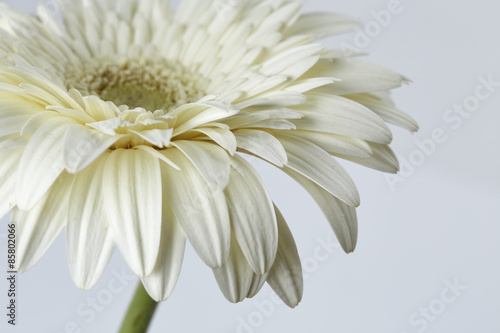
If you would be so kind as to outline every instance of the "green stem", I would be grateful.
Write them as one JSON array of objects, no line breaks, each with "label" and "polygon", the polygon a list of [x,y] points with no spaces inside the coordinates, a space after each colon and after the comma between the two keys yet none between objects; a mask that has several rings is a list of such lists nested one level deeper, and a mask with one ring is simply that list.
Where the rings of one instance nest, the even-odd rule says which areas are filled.
[{"label": "green stem", "polygon": [[126,315],[124,319],[119,333],[146,333],[157,306],[159,304],[153,300],[149,295],[140,281],[131,303],[130,304]]}]

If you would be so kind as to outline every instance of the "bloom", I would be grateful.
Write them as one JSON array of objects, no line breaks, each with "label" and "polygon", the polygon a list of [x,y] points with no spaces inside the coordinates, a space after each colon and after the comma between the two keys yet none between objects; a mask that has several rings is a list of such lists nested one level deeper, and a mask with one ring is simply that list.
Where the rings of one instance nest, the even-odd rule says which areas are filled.
[{"label": "bloom", "polygon": [[263,159],[286,172],[309,191],[324,212],[346,253],[355,249],[357,233],[355,207],[359,205],[359,195],[351,178],[335,159],[342,158],[386,172],[397,172],[398,162],[388,145],[393,138],[385,122],[415,130],[416,122],[393,106],[387,92],[406,81],[397,73],[314,43],[318,38],[355,29],[359,23],[331,13],[301,14],[301,1],[248,1],[220,7],[209,1],[186,0],[174,11],[166,0],[74,0],[60,3],[61,24],[46,7],[39,7],[37,16],[27,16],[2,5],[0,48],[0,180],[0,217],[12,210],[11,220],[18,227],[18,271],[26,271],[38,261],[61,231],[66,228],[68,262],[74,283],[83,290],[92,287],[104,270],[116,245],[155,301],[168,299],[178,279],[187,238],[214,275],[225,297],[234,303],[255,295],[267,281],[288,306],[297,306],[302,295],[302,275],[296,245],[283,217],[273,203],[259,175],[240,154],[245,153]]}]

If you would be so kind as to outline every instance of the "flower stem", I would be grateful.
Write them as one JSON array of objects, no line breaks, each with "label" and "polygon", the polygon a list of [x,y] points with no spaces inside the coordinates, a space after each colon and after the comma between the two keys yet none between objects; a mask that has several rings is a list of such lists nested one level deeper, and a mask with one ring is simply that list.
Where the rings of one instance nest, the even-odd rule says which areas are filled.
[{"label": "flower stem", "polygon": [[149,325],[157,307],[158,303],[153,300],[149,295],[140,281],[134,296],[130,304],[126,315],[124,319],[119,333],[146,333]]}]

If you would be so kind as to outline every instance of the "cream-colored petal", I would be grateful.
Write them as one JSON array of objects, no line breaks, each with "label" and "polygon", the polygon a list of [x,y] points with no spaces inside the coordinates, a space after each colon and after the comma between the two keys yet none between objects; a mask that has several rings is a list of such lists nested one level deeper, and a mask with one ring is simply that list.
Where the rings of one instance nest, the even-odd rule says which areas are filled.
[{"label": "cream-colored petal", "polygon": [[225,188],[229,180],[230,170],[230,162],[228,154],[221,148],[217,145],[206,142],[177,140],[171,144],[178,148],[191,162],[202,176],[207,182],[210,188],[216,187],[221,189]]},{"label": "cream-colored petal", "polygon": [[235,303],[243,301],[246,297],[250,289],[254,272],[246,260],[241,249],[236,239],[233,235],[231,238],[231,246],[230,253],[228,258],[222,267],[214,269],[213,272],[220,289],[228,301]]},{"label": "cream-colored petal", "polygon": [[253,276],[252,280],[248,293],[246,297],[248,298],[252,298],[257,295],[257,293],[261,290],[265,283],[269,273],[267,273],[263,275],[259,275],[254,273]]},{"label": "cream-colored petal", "polygon": [[[167,300],[176,285],[183,261],[186,241],[186,237],[182,229],[178,223],[164,194],[162,206],[162,227],[159,253],[155,267],[151,274],[141,278],[143,284],[151,297],[158,302]],[[162,179],[163,189],[170,185],[166,181],[166,177]]]},{"label": "cream-colored petal", "polygon": [[29,141],[29,135],[22,136],[18,134],[10,134],[12,135],[5,136],[1,138],[0,139],[0,153],[25,148],[27,144]]},{"label": "cream-colored petal", "polygon": [[310,180],[296,172],[286,167],[284,171],[297,181],[302,186],[306,189],[316,202],[323,212],[345,252],[349,253],[354,251],[357,243],[358,227],[355,208],[344,203],[328,192]]},{"label": "cream-colored petal", "polygon": [[164,188],[164,192],[176,217],[194,248],[202,260],[211,268],[221,267],[228,257],[230,245],[230,224],[228,211],[224,194],[220,188],[210,188],[206,182],[195,167],[183,153],[177,149],[168,149],[161,152],[181,168],[181,172],[166,165],[162,164],[162,176],[169,185]]},{"label": "cream-colored petal", "polygon": [[0,160],[2,161],[0,164],[0,219],[4,217],[16,204],[15,188],[16,180],[17,168],[23,152],[23,149],[13,150],[0,152]]},{"label": "cream-colored petal", "polygon": [[360,202],[359,194],[353,181],[345,169],[332,157],[322,149],[315,145],[305,140],[289,135],[279,134],[277,137],[282,143],[288,154],[288,162],[287,167],[299,173],[308,178],[344,202],[354,207],[359,206]]},{"label": "cream-colored petal", "polygon": [[347,155],[362,158],[370,158],[372,151],[369,145],[366,141],[359,139],[330,133],[298,130],[293,132],[293,135],[313,143],[328,152],[331,153]]},{"label": "cream-colored petal", "polygon": [[378,96],[374,94],[357,94],[345,96],[363,105],[371,110],[384,120],[384,121],[409,130],[413,132],[418,131],[419,127],[416,121],[412,117],[397,109],[392,102],[385,100]]},{"label": "cream-colored petal", "polygon": [[278,140],[272,135],[264,131],[248,129],[242,129],[234,132],[238,143],[238,148],[250,152],[271,163],[281,167],[286,164],[288,160],[286,152],[279,140]]},{"label": "cream-colored petal", "polygon": [[38,202],[51,186],[64,169],[65,167],[63,159],[63,138],[66,131],[74,122],[65,118],[57,117],[47,121],[36,130],[32,135],[25,149],[19,164],[16,188],[17,204],[20,209],[25,210],[30,210]]},{"label": "cream-colored petal", "polygon": [[384,145],[375,143],[368,143],[372,151],[372,156],[365,158],[360,157],[338,154],[333,154],[333,155],[353,162],[376,170],[389,173],[397,173],[399,170],[399,162],[394,152],[388,145]]},{"label": "cream-colored petal", "polygon": [[372,63],[357,59],[347,58],[338,58],[330,61],[317,63],[312,69],[305,74],[302,78],[324,77],[331,77],[341,79],[341,81],[331,85],[321,88],[326,92],[338,95],[344,95],[378,91],[384,91],[393,89],[399,87],[404,83],[409,82],[406,78],[384,67]]},{"label": "cream-colored petal", "polygon": [[356,20],[347,17],[332,13],[309,13],[300,16],[296,23],[287,30],[285,36],[289,36],[301,34],[312,35],[317,39],[323,38],[324,37],[354,30],[358,28],[362,27],[362,23]]},{"label": "cream-colored petal", "polygon": [[232,155],[234,155],[236,151],[237,147],[237,143],[236,139],[234,135],[230,130],[221,128],[199,128],[192,131],[203,133],[204,134],[225,149]]},{"label": "cream-colored petal", "polygon": [[70,173],[77,173],[83,170],[108,149],[112,145],[122,137],[121,135],[109,136],[99,131],[87,128],[84,126],[75,124],[69,127],[63,139],[63,157],[66,170]]},{"label": "cream-colored petal", "polygon": [[71,190],[68,213],[68,222],[66,228],[66,245],[69,267],[72,278],[78,288],[86,290],[94,286],[104,271],[115,249],[115,244],[110,231],[105,211],[106,207],[104,203],[103,186],[103,172],[109,153],[105,153],[87,168],[74,176],[73,186]]},{"label": "cream-colored petal", "polygon": [[37,202],[35,206],[28,211],[24,211],[17,207],[13,209],[10,221],[16,224],[17,259],[16,264],[16,268],[19,273],[26,271],[36,264],[45,253],[60,233],[67,222],[67,215],[69,199],[69,194],[71,190],[73,180],[71,175],[63,172],[58,178],[44,196]]},{"label": "cream-colored petal", "polygon": [[103,176],[104,200],[109,225],[111,229],[112,235],[125,259],[134,272],[140,276],[145,276],[151,273],[155,266],[160,242],[161,230],[161,214],[162,192],[160,166],[159,160],[153,156],[141,150],[131,150],[119,149],[112,152],[106,163]]},{"label": "cream-colored petal", "polygon": [[20,132],[27,120],[36,113],[45,110],[40,106],[31,102],[24,101],[21,99],[2,99],[0,102],[0,122],[2,125],[0,128],[0,137]]},{"label": "cream-colored petal", "polygon": [[299,129],[325,132],[353,137],[383,144],[389,144],[392,140],[392,134],[390,130],[382,119],[369,109],[360,104],[346,98],[329,94],[313,92],[307,94],[309,99],[307,104],[292,107],[304,115],[303,119],[291,120]]},{"label": "cream-colored petal", "polygon": [[254,271],[258,274],[263,274],[268,272],[273,263],[276,254],[278,239],[278,229],[272,201],[268,192],[262,180],[253,167],[242,158],[236,155],[232,160],[232,168],[230,180],[225,192],[228,207],[231,220],[231,226],[234,234],[247,260]]},{"label": "cream-colored petal", "polygon": [[286,222],[279,210],[275,207],[278,224],[279,236],[277,257],[267,278],[267,282],[286,305],[292,308],[296,307],[301,302],[303,291],[303,279],[300,259],[294,239]]},{"label": "cream-colored petal", "polygon": [[184,133],[187,131],[197,127],[203,127],[202,125],[219,120],[227,118],[239,112],[239,110],[220,103],[216,104],[213,102],[207,102],[202,104],[198,103],[187,104],[180,107],[173,112],[172,115],[177,117],[177,124],[173,134],[174,137]]}]

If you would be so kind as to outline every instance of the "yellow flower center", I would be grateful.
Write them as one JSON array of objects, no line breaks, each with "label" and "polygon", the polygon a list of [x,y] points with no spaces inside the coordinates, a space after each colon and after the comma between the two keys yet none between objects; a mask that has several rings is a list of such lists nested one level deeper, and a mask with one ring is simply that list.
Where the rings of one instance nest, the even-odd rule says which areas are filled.
[{"label": "yellow flower center", "polygon": [[126,105],[130,110],[139,107],[149,111],[162,110],[167,112],[183,104],[194,102],[205,96],[202,87],[206,86],[206,79],[190,71],[180,64],[161,59],[153,60],[146,59],[108,58],[101,58],[71,66],[66,70],[66,85],[68,89],[74,88],[80,91],[84,96],[95,95],[106,101],[112,101],[118,106]]}]

